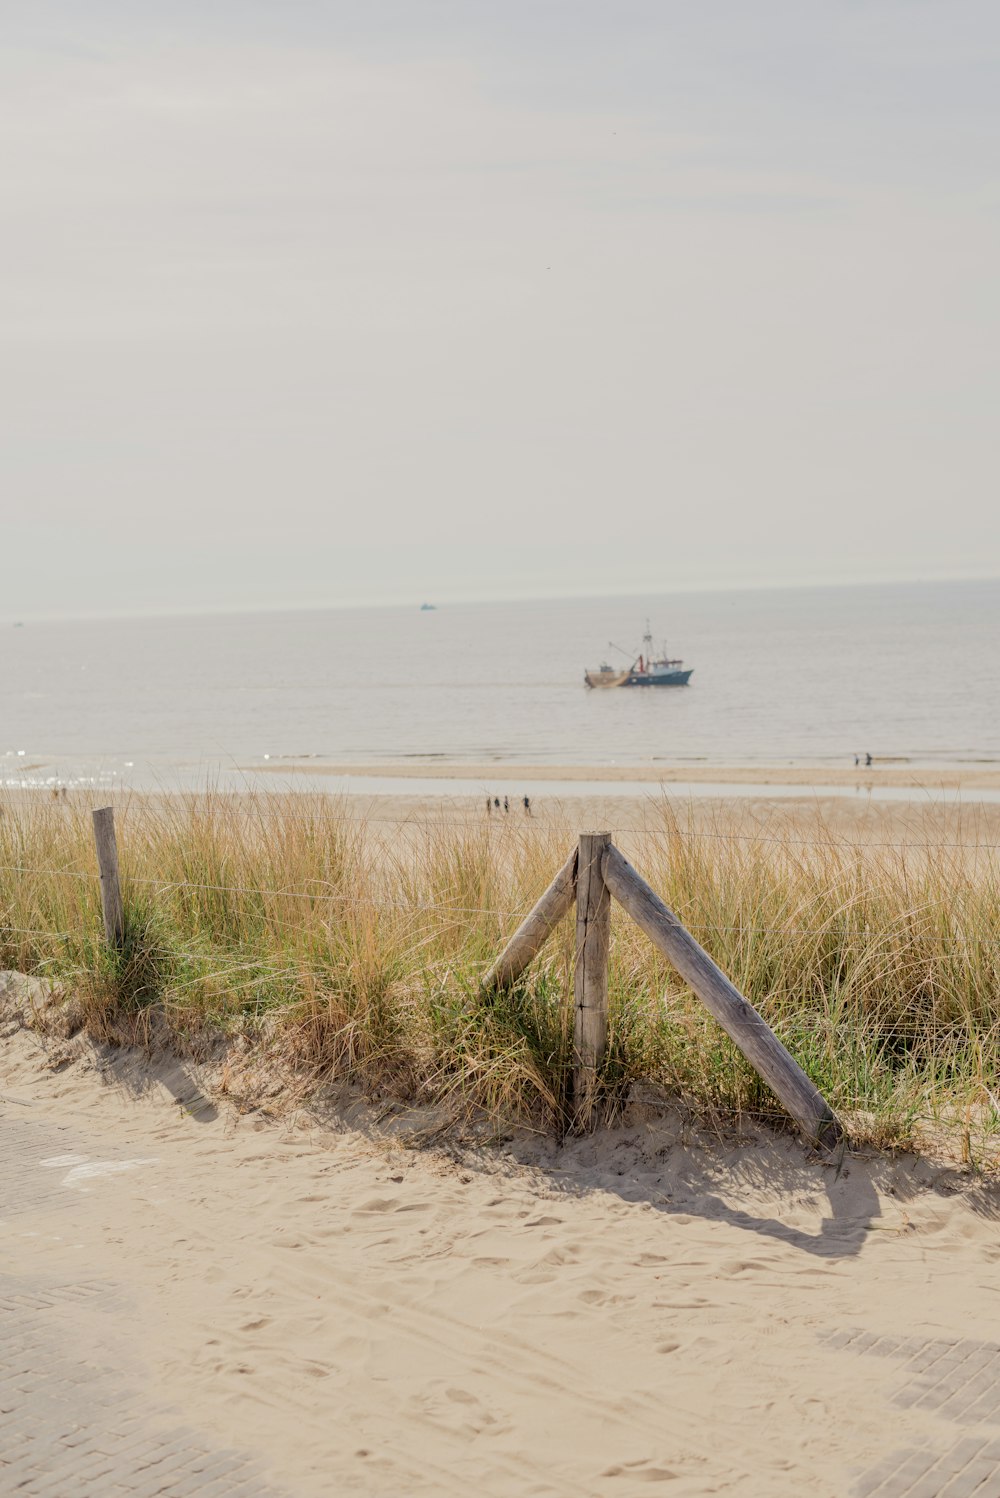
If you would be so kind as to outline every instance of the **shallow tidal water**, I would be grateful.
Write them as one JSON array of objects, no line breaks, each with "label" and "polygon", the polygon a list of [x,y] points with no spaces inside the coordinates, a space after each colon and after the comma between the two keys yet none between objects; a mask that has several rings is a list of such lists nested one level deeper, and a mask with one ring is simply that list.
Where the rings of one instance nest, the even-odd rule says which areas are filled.
[{"label": "shallow tidal water", "polygon": [[[1000,581],[686,594],[660,597],[344,610],[6,625],[0,655],[0,778],[6,785],[129,785],[165,788],[242,784],[264,765],[490,763],[573,765],[759,765],[852,766],[855,753],[920,767],[1000,764]],[[695,670],[688,688],[592,691],[583,684],[584,668],[627,661],[608,642],[638,653],[647,615],[655,637]]]}]

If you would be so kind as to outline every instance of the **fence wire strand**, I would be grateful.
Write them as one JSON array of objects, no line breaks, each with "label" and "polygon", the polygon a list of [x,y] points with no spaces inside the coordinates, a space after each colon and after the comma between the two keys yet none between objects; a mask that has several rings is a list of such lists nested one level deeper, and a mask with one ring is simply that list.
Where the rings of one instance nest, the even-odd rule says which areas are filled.
[{"label": "fence wire strand", "polygon": [[[529,910],[453,904],[430,900],[380,899],[370,896],[345,895],[324,887],[321,879],[312,880],[320,889],[279,888],[125,876],[123,883],[168,895],[178,890],[280,900],[308,900],[312,905],[387,911],[414,916],[433,912],[453,918],[478,917],[514,922],[522,921]],[[836,913],[819,926],[803,926],[796,923],[765,925],[750,920],[721,924],[692,920],[683,910],[674,913],[679,925],[698,935],[746,938],[768,937],[820,939],[836,944],[861,937],[888,946],[915,934],[912,928],[925,915],[935,915],[933,906],[916,906],[879,931],[852,923],[849,910]],[[870,848],[959,848],[969,852],[967,845],[931,842],[916,844],[849,843],[845,841],[748,837],[743,834],[709,833],[661,827],[662,835],[669,838],[751,842],[837,847],[842,852],[858,853]],[[0,871],[25,876],[63,878],[97,883],[97,872],[64,866],[57,868],[14,863],[0,865]],[[0,919],[0,936],[44,937],[54,941],[79,941],[83,933],[6,925]],[[272,969],[262,958],[252,958],[206,976],[226,976],[238,971],[271,971],[306,973],[301,961]],[[192,962],[213,962],[218,957],[181,948],[145,948],[152,953]],[[947,940],[957,947],[967,948],[971,942],[987,947],[998,939],[949,930]],[[474,823],[425,818],[419,824],[434,827],[453,825],[469,829]],[[927,1021],[916,1022],[911,1033],[927,1035]],[[998,851],[995,845],[974,844],[972,851]],[[306,935],[306,928],[286,929],[287,936]],[[363,818],[337,817],[333,827],[344,821],[366,822]],[[898,1021],[889,1027],[896,1033],[903,1033]],[[407,820],[383,819],[405,827]],[[313,819],[299,818],[312,826]]]},{"label": "fence wire strand", "polygon": [[[326,889],[312,890],[146,878],[122,874],[123,887],[136,886],[167,894],[183,890],[234,895],[311,901],[314,905],[329,904],[408,913],[439,912],[450,915],[483,916],[521,922],[530,912],[531,906],[515,910],[489,906],[456,905],[426,900],[390,900],[339,894]],[[761,925],[748,920],[723,925],[689,920],[682,910],[672,912],[678,922],[689,931],[707,934],[850,938],[860,936],[887,940],[901,933],[899,924],[891,924],[877,932],[868,926],[854,927],[843,913],[833,916],[822,926],[778,925]],[[98,876],[84,871],[17,865],[0,865],[0,871],[46,877],[69,877],[97,883]],[[913,907],[897,917],[897,923],[911,923],[923,914],[936,915],[935,906],[928,904]],[[948,932],[949,941],[964,944],[970,940],[963,932]]]}]

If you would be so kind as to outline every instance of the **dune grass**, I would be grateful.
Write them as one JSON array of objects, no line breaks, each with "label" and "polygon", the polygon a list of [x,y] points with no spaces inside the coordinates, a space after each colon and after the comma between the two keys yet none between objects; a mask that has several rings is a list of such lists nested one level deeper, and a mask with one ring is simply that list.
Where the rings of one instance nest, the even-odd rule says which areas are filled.
[{"label": "dune grass", "polygon": [[[182,1042],[220,1033],[284,1048],[302,1076],[351,1080],[378,1097],[449,1103],[457,1119],[486,1116],[500,1129],[518,1122],[561,1131],[572,1048],[573,927],[568,919],[514,993],[486,1000],[478,980],[564,859],[575,834],[567,827],[485,818],[381,827],[357,821],[349,805],[324,796],[209,793],[198,797],[133,797],[116,808],[127,927],[123,950],[110,953],[103,940],[89,801],[12,796],[0,803],[0,965],[57,981],[92,1035],[112,1041],[140,1037],[153,1014]],[[861,1140],[886,1146],[936,1138],[972,1164],[990,1162],[1000,1139],[1000,864],[994,851],[921,843],[906,849],[866,846],[833,836],[822,824],[745,824],[689,834],[665,811],[659,824],[629,841],[628,856],[777,1032]],[[637,929],[616,909],[613,918],[607,1096],[622,1103],[635,1082],[651,1083],[722,1124],[740,1115],[780,1118],[778,1105],[726,1037]]]}]

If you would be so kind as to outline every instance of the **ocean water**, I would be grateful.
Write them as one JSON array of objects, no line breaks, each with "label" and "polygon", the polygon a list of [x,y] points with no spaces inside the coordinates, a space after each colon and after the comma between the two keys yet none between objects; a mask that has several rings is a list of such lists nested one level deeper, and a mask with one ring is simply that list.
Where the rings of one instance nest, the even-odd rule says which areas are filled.
[{"label": "ocean water", "polygon": [[[6,784],[203,785],[210,778],[233,785],[262,765],[473,763],[496,761],[561,765],[851,765],[855,752],[925,767],[1000,764],[1000,581],[684,594],[662,597],[455,605],[424,612],[414,607],[50,623],[5,629],[0,652],[0,777]],[[624,660],[607,642],[638,652],[647,615],[655,637],[695,670],[688,688],[602,691],[584,687],[584,668]]]}]

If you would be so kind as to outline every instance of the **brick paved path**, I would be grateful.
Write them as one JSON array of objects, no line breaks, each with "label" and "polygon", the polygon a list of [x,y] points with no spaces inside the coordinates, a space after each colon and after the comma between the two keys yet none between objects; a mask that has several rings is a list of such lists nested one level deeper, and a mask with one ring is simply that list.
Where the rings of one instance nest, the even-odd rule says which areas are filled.
[{"label": "brick paved path", "polygon": [[858,1498],[1000,1498],[1000,1344],[970,1339],[924,1341],[883,1337],[859,1329],[828,1335],[826,1342],[845,1351],[900,1360],[900,1384],[893,1401],[901,1407],[931,1412],[957,1427],[951,1439],[939,1428],[918,1446],[891,1450],[883,1460],[863,1474],[854,1490]]},{"label": "brick paved path", "polygon": [[[0,1273],[0,1491],[4,1498],[111,1498],[284,1498],[277,1489],[263,1480],[249,1454],[212,1444],[205,1432],[194,1431],[144,1389],[147,1381],[129,1337],[142,1313],[113,1281],[93,1277],[93,1265],[72,1281],[47,1276],[41,1267],[31,1274]],[[51,1237],[71,1238],[77,1186],[91,1177],[155,1165],[101,1149],[97,1162],[84,1156],[79,1132],[4,1111],[0,1115],[0,1238],[18,1233],[18,1215],[44,1213],[46,1222],[60,1230]]]}]

